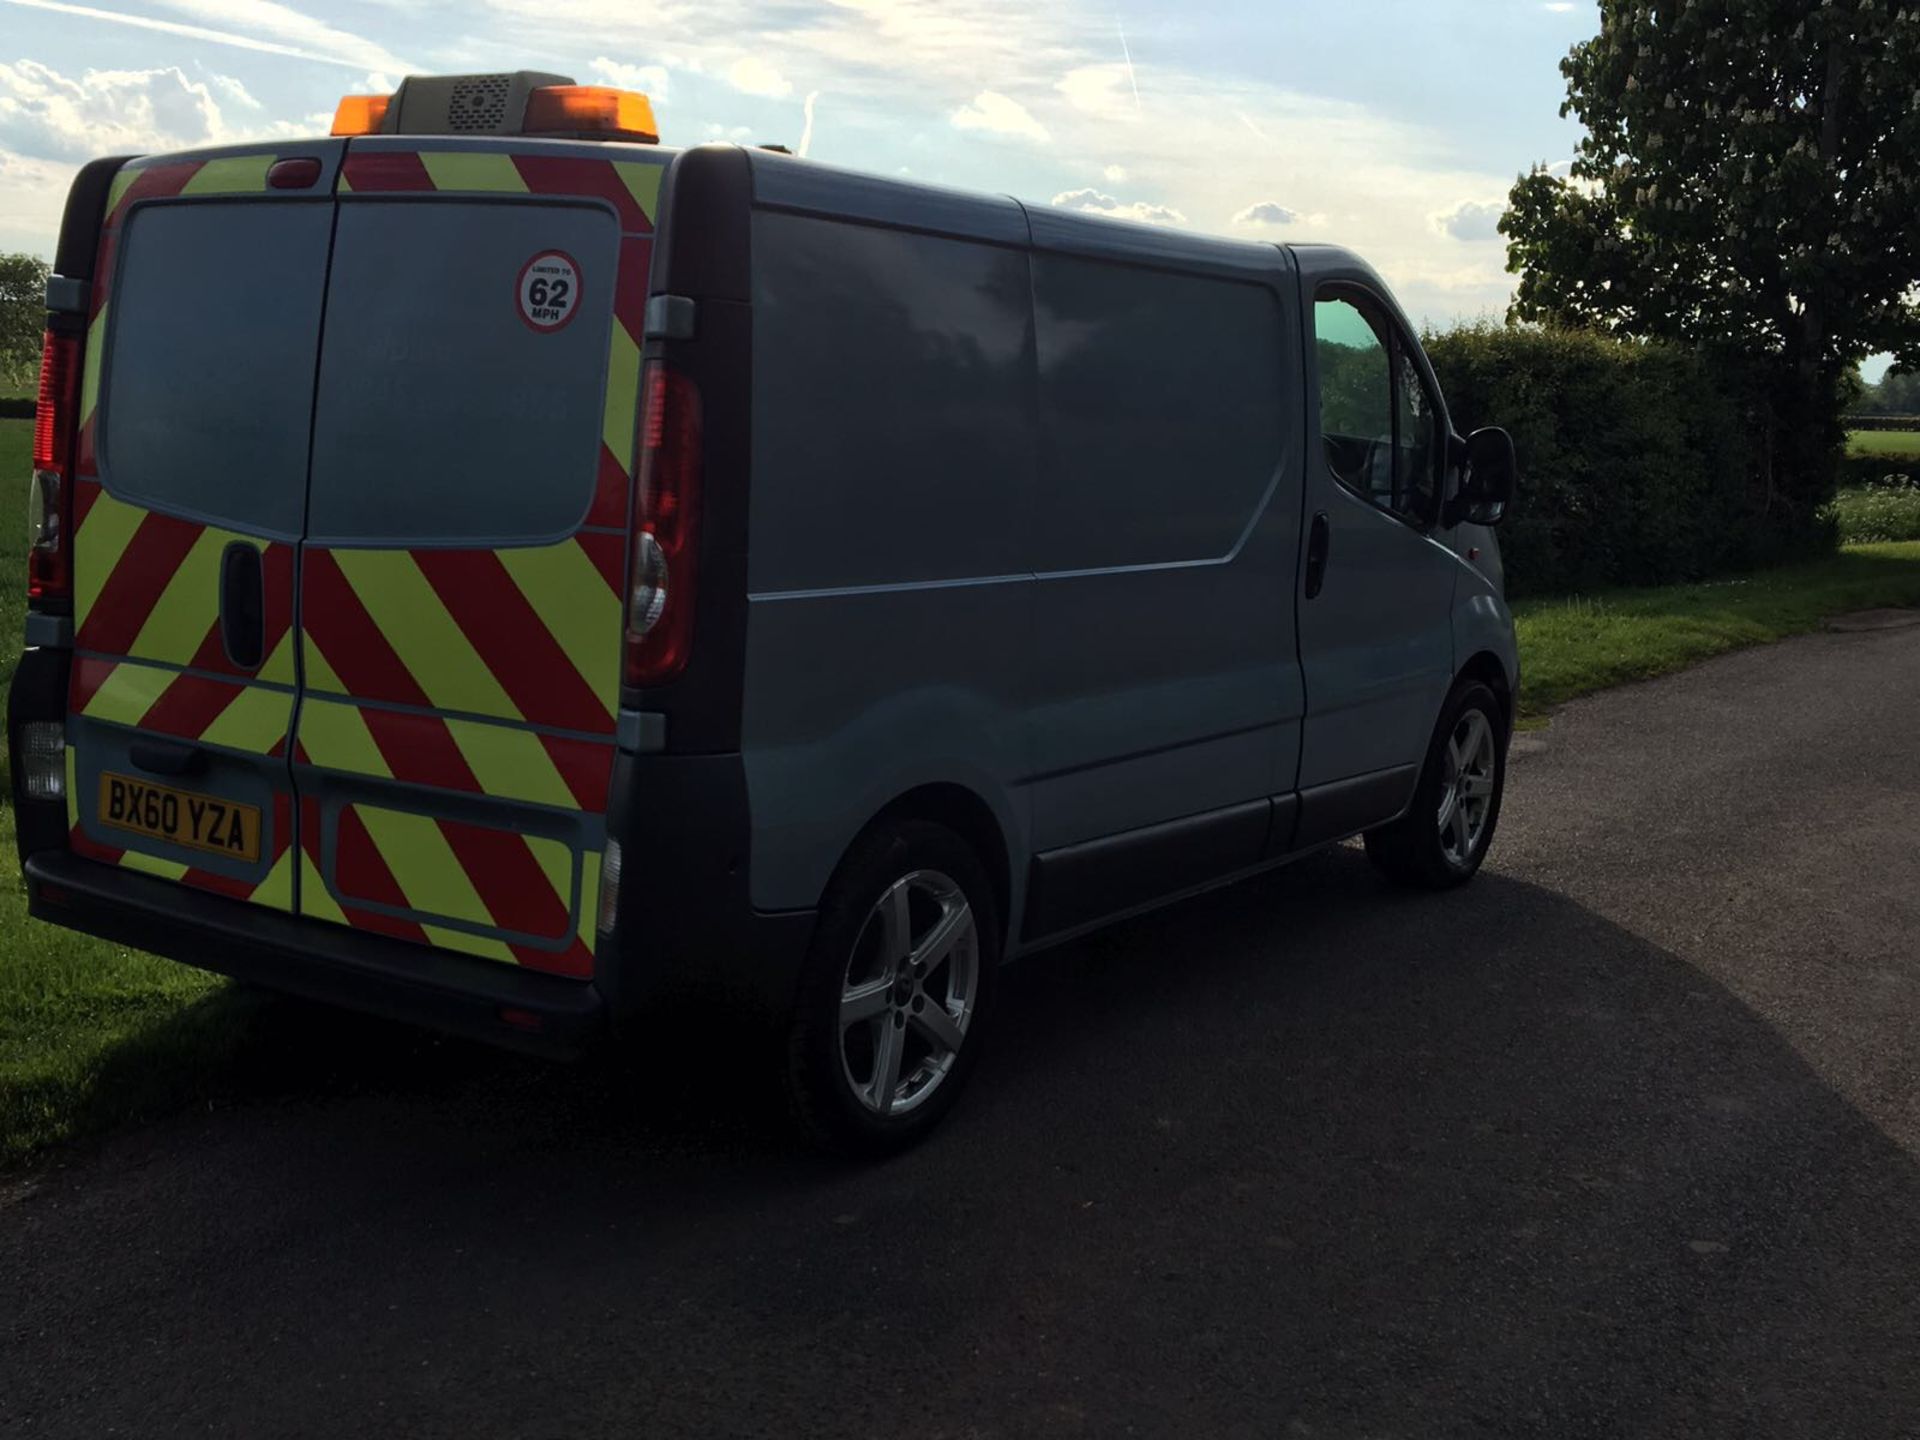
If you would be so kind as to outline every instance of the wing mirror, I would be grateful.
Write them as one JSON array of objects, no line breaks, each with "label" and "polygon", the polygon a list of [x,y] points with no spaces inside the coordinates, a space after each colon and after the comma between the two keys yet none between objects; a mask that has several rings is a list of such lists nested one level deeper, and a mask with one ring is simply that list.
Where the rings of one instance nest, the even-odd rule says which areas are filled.
[{"label": "wing mirror", "polygon": [[1463,478],[1453,506],[1455,523],[1463,519],[1478,525],[1492,526],[1500,523],[1513,496],[1517,475],[1517,457],[1513,440],[1508,432],[1498,427],[1487,427],[1475,431],[1466,440],[1463,447],[1464,469]]}]

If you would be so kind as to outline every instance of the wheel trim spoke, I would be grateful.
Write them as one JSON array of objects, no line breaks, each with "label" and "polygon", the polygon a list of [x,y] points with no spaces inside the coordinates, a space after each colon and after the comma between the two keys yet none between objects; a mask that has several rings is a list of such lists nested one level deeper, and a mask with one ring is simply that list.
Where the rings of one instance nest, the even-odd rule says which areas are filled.
[{"label": "wheel trim spoke", "polygon": [[958,944],[972,935],[973,921],[971,910],[964,897],[959,895],[911,953],[911,962],[921,967],[923,973],[931,973],[951,955]]},{"label": "wheel trim spoke", "polygon": [[945,1054],[957,1054],[964,1040],[965,1022],[963,1018],[957,1018],[948,1010],[929,997],[923,1008],[910,1014],[909,1023]]},{"label": "wheel trim spoke", "polygon": [[889,1016],[881,1019],[877,1028],[873,1073],[864,1098],[869,1106],[883,1116],[890,1114],[896,1101],[904,1046],[904,1029]]},{"label": "wheel trim spoke", "polygon": [[1450,832],[1454,838],[1455,849],[1458,857],[1464,860],[1472,844],[1472,833],[1467,806],[1457,806],[1452,817]]},{"label": "wheel trim spoke", "polygon": [[840,1009],[842,1029],[870,1019],[886,1013],[892,981],[884,975],[877,979],[850,986],[843,991]]},{"label": "wheel trim spoke", "polygon": [[879,915],[882,925],[881,936],[885,965],[894,970],[907,959],[912,951],[910,908],[910,878],[902,878],[891,887],[880,902]]}]

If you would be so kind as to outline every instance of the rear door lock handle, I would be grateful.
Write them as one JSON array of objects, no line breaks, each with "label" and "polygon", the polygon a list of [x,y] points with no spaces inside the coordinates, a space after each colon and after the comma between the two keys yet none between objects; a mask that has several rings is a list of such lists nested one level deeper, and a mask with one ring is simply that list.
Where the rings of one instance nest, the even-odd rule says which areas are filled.
[{"label": "rear door lock handle", "polygon": [[129,759],[135,767],[149,774],[174,777],[197,774],[206,768],[207,754],[196,746],[153,741],[136,741],[129,747]]},{"label": "rear door lock handle", "polygon": [[264,576],[260,549],[249,541],[234,541],[227,546],[222,555],[219,602],[222,640],[229,661],[238,669],[256,671],[264,658]]}]

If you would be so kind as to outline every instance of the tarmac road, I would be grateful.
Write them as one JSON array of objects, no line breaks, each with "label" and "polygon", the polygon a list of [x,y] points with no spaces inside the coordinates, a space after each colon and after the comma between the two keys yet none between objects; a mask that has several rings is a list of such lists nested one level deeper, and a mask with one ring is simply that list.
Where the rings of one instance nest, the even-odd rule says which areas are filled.
[{"label": "tarmac road", "polygon": [[878,1435],[944,1437],[1593,1435],[1883,1436],[1920,1434],[1920,629],[1808,637],[1572,705],[1516,765],[1493,863],[1467,891],[1435,898],[1390,891],[1351,846],[1009,970],[998,1038],[965,1103],[928,1146],[877,1169],[843,1169],[797,1154],[757,1122],[732,1119],[744,1038],[717,1028],[630,1073],[564,1071],[285,1004],[261,1017],[270,1041],[242,1080],[251,1098],[115,1138],[0,1186],[0,1434],[460,1436]]}]

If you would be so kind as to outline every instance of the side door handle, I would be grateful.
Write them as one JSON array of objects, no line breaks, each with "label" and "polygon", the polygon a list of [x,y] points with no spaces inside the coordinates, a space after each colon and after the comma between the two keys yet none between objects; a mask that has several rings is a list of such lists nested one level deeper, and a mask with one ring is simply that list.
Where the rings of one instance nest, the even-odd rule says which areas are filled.
[{"label": "side door handle", "polygon": [[1310,600],[1318,596],[1323,586],[1330,547],[1330,523],[1327,513],[1323,511],[1315,514],[1312,521],[1307,552],[1304,591],[1305,597]]},{"label": "side door handle", "polygon": [[247,541],[235,541],[227,546],[222,557],[219,600],[222,638],[228,659],[239,669],[255,671],[263,661],[264,631],[264,577],[260,549]]}]

